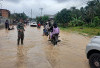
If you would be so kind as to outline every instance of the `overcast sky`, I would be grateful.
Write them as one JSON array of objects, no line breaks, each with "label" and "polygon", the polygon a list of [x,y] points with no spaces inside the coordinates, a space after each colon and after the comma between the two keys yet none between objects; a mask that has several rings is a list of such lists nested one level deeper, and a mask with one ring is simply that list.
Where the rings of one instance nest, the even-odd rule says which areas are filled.
[{"label": "overcast sky", "polygon": [[28,16],[31,16],[31,8],[33,11],[33,17],[39,16],[41,13],[39,8],[45,8],[43,10],[43,14],[48,14],[52,15],[55,14],[62,9],[65,8],[69,9],[69,8],[74,6],[78,8],[82,7],[83,5],[83,7],[87,5],[86,4],[88,0],[4,0],[1,2],[3,5],[3,7],[1,8],[7,9],[11,11],[11,13],[14,13],[14,11],[17,13],[25,12]]}]

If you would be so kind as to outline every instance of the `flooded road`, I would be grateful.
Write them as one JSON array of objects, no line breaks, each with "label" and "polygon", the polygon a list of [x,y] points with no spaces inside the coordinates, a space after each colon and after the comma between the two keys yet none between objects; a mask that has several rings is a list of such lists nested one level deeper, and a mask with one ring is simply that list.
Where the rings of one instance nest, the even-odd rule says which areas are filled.
[{"label": "flooded road", "polygon": [[62,42],[59,42],[57,46],[53,46],[48,40],[48,37],[42,36],[42,29],[38,29],[34,27],[26,27],[25,35],[24,44],[23,46],[17,46],[17,30],[8,31],[4,29],[0,30],[0,68],[89,68],[88,60],[86,58],[85,51],[86,45],[89,41],[89,38],[78,34],[76,33],[69,33],[61,31],[60,37],[61,41]]}]

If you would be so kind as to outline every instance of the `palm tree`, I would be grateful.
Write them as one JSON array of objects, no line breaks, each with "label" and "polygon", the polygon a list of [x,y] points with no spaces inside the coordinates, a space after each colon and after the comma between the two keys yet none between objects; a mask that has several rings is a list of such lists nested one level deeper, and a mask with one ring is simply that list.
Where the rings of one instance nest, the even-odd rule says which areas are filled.
[{"label": "palm tree", "polygon": [[88,7],[86,7],[87,11],[87,14],[88,16],[91,20],[92,23],[93,19],[96,14],[95,9],[96,4],[95,0],[92,1],[90,1],[86,4],[88,4]]}]

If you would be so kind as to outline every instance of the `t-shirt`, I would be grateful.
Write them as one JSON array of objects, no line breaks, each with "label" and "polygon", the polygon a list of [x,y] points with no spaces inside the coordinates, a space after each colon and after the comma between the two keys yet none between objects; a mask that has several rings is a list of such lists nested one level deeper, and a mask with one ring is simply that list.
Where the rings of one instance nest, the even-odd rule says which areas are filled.
[{"label": "t-shirt", "polygon": [[59,28],[57,27],[58,28],[53,28],[53,30],[52,34],[59,34],[60,32]]},{"label": "t-shirt", "polygon": [[17,25],[17,29],[19,30],[23,30],[24,32],[24,24],[19,22]]}]

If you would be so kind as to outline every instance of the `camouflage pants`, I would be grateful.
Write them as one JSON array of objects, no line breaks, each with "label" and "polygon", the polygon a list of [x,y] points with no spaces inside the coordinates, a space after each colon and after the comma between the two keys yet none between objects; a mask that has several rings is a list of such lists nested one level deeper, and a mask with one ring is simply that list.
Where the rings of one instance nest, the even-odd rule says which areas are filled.
[{"label": "camouflage pants", "polygon": [[24,36],[24,32],[18,31],[18,37],[17,44],[19,45],[21,39],[21,44],[23,45]]}]

